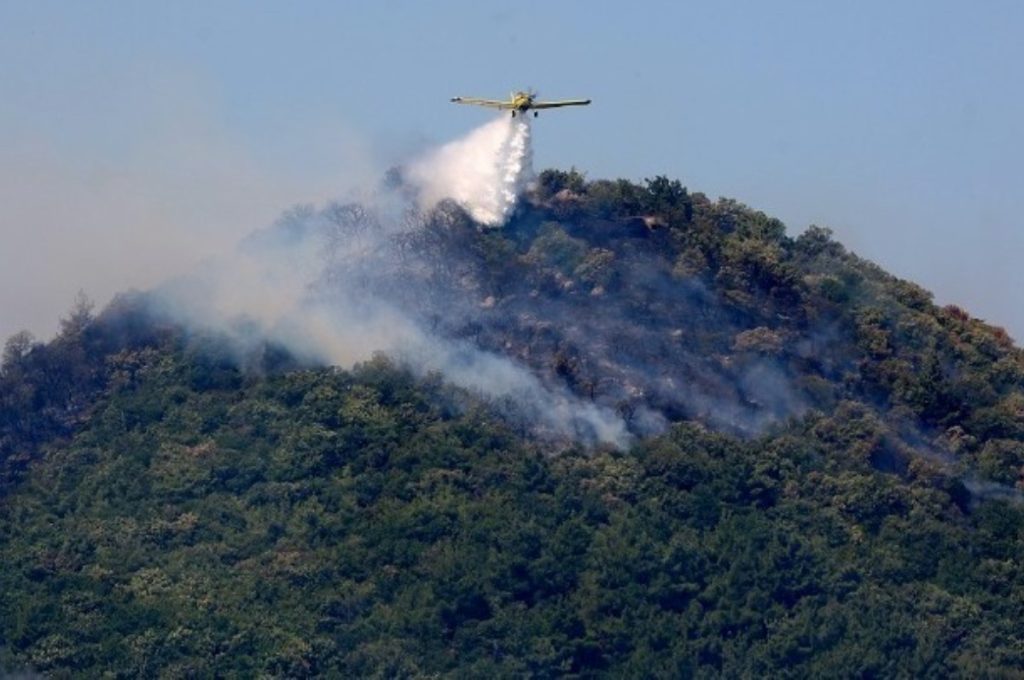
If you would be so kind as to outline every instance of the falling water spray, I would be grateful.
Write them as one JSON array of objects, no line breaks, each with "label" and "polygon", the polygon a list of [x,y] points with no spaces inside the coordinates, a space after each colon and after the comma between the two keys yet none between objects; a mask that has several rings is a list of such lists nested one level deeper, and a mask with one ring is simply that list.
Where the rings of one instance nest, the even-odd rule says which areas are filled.
[{"label": "falling water spray", "polygon": [[444,199],[452,199],[462,207],[480,224],[495,227],[501,226],[508,220],[515,208],[518,199],[533,177],[530,122],[525,116],[513,117],[503,115],[489,123],[413,162],[406,170],[406,179],[419,190],[419,203],[422,208],[428,209]]}]

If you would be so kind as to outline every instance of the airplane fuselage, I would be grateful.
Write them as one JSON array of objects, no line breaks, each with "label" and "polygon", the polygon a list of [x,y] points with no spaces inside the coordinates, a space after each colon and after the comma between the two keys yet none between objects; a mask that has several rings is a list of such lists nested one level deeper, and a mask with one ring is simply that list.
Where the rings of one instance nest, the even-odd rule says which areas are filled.
[{"label": "airplane fuselage", "polygon": [[532,107],[534,98],[530,93],[520,91],[512,93],[511,98],[513,106],[513,110],[520,113],[524,113]]}]

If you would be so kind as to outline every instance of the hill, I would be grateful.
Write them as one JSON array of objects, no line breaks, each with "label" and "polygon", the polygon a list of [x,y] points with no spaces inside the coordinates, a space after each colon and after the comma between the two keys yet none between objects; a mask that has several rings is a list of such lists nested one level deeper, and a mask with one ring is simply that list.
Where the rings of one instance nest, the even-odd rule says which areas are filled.
[{"label": "hill", "polygon": [[[316,242],[326,253],[315,296],[353,327],[383,305],[417,333],[419,353],[374,357],[348,370],[323,365],[317,354],[242,320],[247,337],[185,320],[147,294],[124,296],[96,317],[81,302],[47,345],[19,335],[8,342],[0,375],[0,668],[73,675],[501,675],[1011,675],[1024,664],[1022,511],[1018,489],[1024,457],[1024,356],[1008,336],[848,252],[819,227],[790,238],[780,222],[731,200],[711,201],[671,180],[589,182],[575,172],[545,171],[530,199],[504,229],[483,229],[454,204],[444,204],[397,233],[381,227],[382,216],[362,205],[294,212],[247,247],[272,253],[280,242]],[[515,380],[518,390],[503,390],[499,377]]]}]

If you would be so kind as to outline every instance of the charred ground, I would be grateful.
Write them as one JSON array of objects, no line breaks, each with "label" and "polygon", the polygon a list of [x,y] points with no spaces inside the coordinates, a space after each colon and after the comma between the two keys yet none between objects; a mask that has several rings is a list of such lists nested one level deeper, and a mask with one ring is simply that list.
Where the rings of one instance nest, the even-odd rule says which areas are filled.
[{"label": "charred ground", "polygon": [[[515,359],[554,384],[565,385],[582,397],[620,411],[638,435],[654,434],[671,422],[694,419],[730,433],[750,436],[814,408],[828,413],[847,400],[865,405],[902,433],[910,449],[930,440],[929,453],[974,456],[981,441],[1024,436],[1020,420],[1024,398],[1024,356],[1003,330],[972,319],[960,308],[935,306],[930,293],[846,251],[827,230],[813,226],[795,238],[786,235],[783,223],[731,200],[711,201],[662,176],[638,185],[623,180],[586,182],[577,173],[542,172],[537,190],[504,229],[482,229],[452,204],[436,209],[417,230],[401,235],[386,257],[360,258],[366,291],[384,291],[408,313],[436,332]],[[350,205],[319,226],[343,243],[353,229],[365,228],[367,214]],[[993,473],[1001,482],[1016,483],[1018,471],[1014,466]],[[349,269],[354,263],[345,257],[332,266]]]}]

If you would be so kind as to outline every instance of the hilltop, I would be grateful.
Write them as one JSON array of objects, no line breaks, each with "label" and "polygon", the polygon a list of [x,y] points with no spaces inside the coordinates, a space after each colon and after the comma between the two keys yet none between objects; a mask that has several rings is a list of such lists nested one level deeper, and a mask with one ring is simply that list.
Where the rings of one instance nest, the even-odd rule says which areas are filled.
[{"label": "hilltop", "polygon": [[340,205],[294,212],[246,246],[271,255],[281,243],[316,243],[325,256],[314,290],[319,308],[340,309],[345,328],[357,327],[385,306],[418,351],[376,356],[347,369],[244,318],[225,330],[183,322],[147,293],[123,296],[97,315],[81,302],[49,344],[19,334],[7,342],[0,381],[0,668],[68,675],[318,674],[371,675],[767,675],[1007,675],[1024,665],[1021,619],[1024,509],[1019,505],[1024,449],[1024,354],[1006,334],[851,253],[820,227],[790,237],[781,222],[730,199],[711,200],[671,179],[588,181],[576,171],[547,170],[504,228],[484,228],[454,203],[444,203],[397,231],[372,206]]}]

